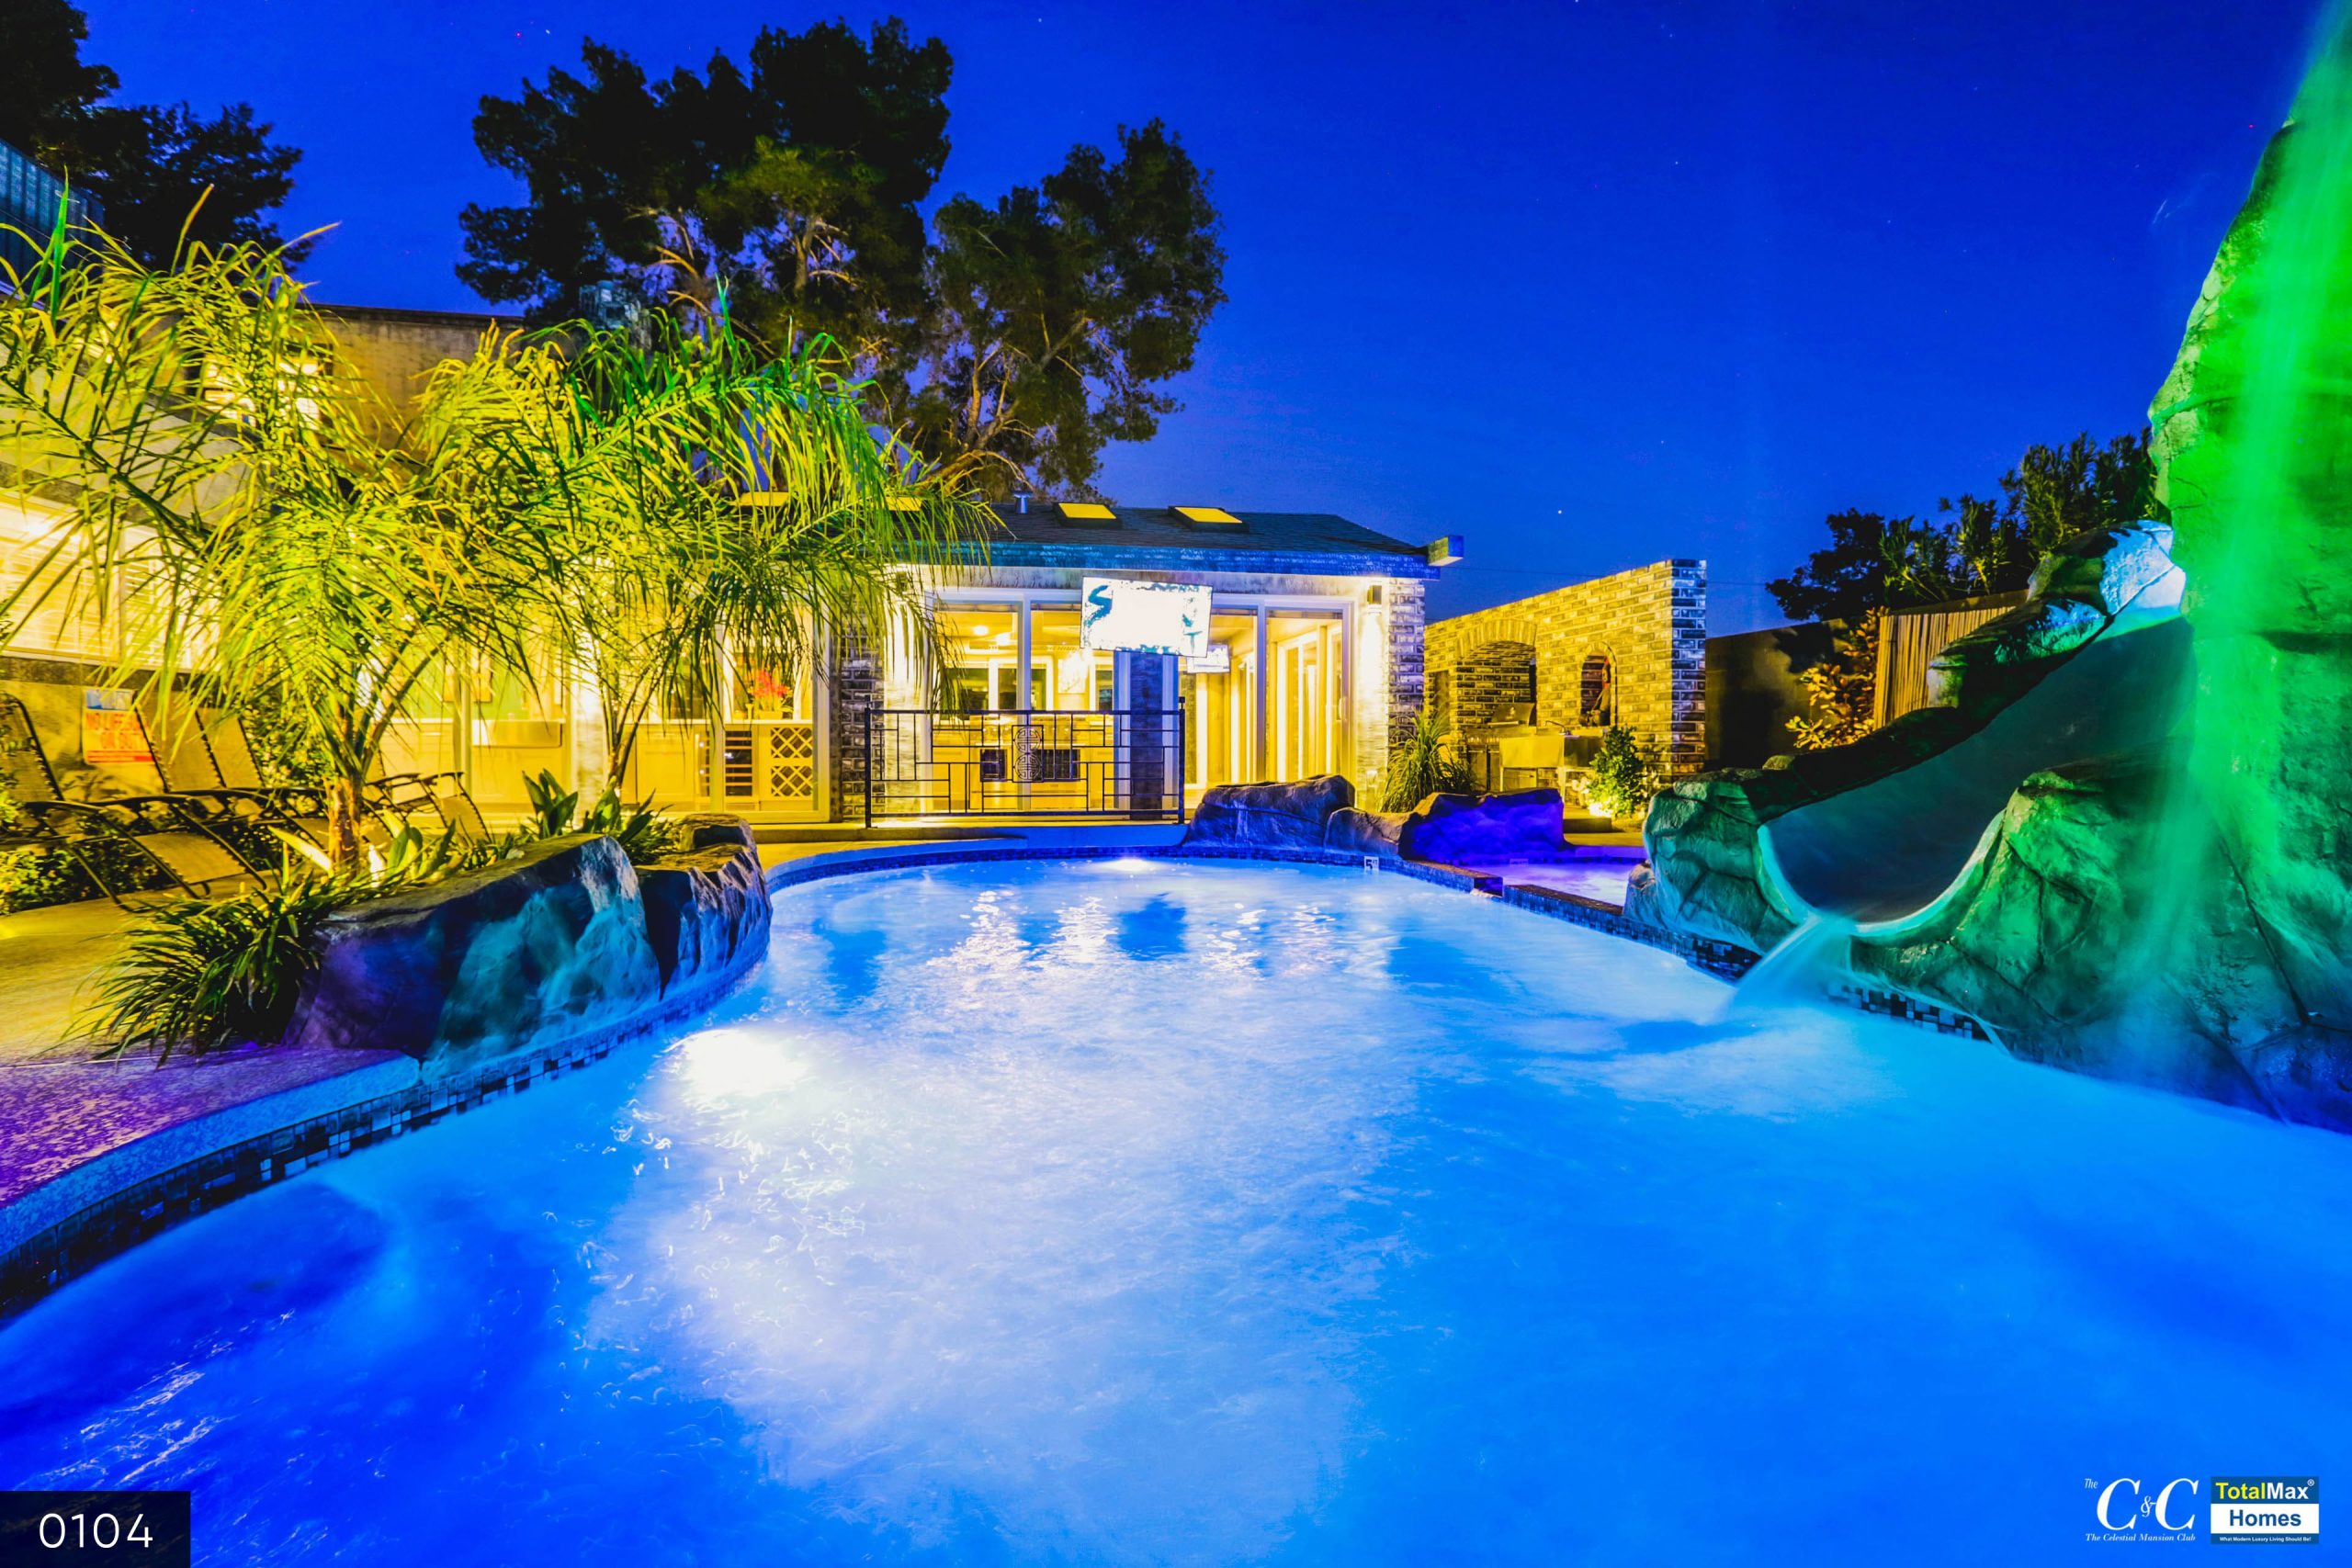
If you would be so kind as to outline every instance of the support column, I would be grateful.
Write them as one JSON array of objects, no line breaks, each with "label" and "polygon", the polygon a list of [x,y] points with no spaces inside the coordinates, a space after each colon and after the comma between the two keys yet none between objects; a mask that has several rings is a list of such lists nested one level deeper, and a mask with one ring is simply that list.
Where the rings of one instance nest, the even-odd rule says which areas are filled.
[{"label": "support column", "polygon": [[1257,782],[1271,781],[1273,776],[1270,696],[1273,673],[1271,663],[1268,611],[1262,604],[1256,608],[1255,638],[1255,676],[1253,682],[1254,721],[1253,775]]}]

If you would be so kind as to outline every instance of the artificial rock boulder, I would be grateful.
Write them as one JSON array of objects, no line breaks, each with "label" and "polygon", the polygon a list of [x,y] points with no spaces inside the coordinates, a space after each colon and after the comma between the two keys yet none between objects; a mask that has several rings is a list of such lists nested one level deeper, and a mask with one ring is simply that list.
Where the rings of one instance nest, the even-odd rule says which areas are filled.
[{"label": "artificial rock boulder", "polygon": [[319,964],[297,1007],[286,1043],[400,1050],[423,1060],[430,1070],[451,1070],[535,1045],[554,1043],[623,1020],[660,992],[660,971],[648,939],[634,871],[617,844],[606,838],[574,837],[534,844],[520,856],[416,890],[368,901],[331,915],[319,936]]},{"label": "artificial rock boulder", "polygon": [[724,818],[688,818],[688,850],[640,874],[609,837],[574,836],[536,843],[516,857],[421,888],[355,905],[330,917],[316,940],[319,960],[283,1039],[290,1044],[399,1050],[418,1058],[428,1077],[456,1074],[517,1052],[552,1048],[647,1019],[666,1000],[745,968],[763,948],[770,909],[748,829]]},{"label": "artificial rock boulder", "polygon": [[734,974],[745,953],[764,948],[770,931],[771,908],[755,840],[748,824],[733,817],[698,814],[679,820],[682,847],[674,853],[637,872],[649,942],[655,956],[665,998]]},{"label": "artificial rock boulder", "polygon": [[[1973,1015],[2014,1055],[2352,1130],[2352,14],[2345,16],[2314,65],[2204,284],[2177,361],[2150,411],[2160,498],[2171,513],[2165,562],[2125,537],[2061,553],[2037,582],[2037,604],[1981,630],[1938,663],[1944,726],[1980,736],[1979,755],[2014,761],[2016,784],[1944,888],[1903,886],[1894,908],[1840,907],[1835,885],[1798,870],[1784,828],[1871,797],[1902,808],[1845,817],[1863,852],[1900,863],[1935,829],[1926,810],[1951,792],[1889,786],[1971,749],[1966,738],[1891,776],[1879,767],[1909,722],[1787,771],[1803,781],[1748,774],[1679,786],[1652,808],[1652,866],[1632,901],[1645,919],[1764,949],[1814,914],[1843,914],[1860,922],[1843,945],[1857,979]],[[2098,721],[2070,730],[2002,724],[2072,680]],[[2117,627],[2168,587],[2174,566],[2186,576],[2180,618],[2150,637],[2117,638]],[[1810,786],[1838,775],[1865,782],[1826,798]],[[2073,756],[2032,755],[2035,740],[2073,743]],[[2132,651],[2100,664],[2103,645]]]},{"label": "artificial rock boulder", "polygon": [[2218,840],[2177,743],[2030,775],[1989,832],[1984,849],[1944,898],[1915,918],[1851,939],[1849,966],[1865,984],[1931,999],[1975,1017],[2014,1055],[2081,1071],[2155,1085],[2323,1124],[2352,1125],[2352,1039],[2305,1028],[2296,1017],[2292,989],[2245,891],[2224,870]]},{"label": "artificial rock boulder", "polygon": [[1989,821],[2024,773],[2150,743],[2174,728],[2188,673],[2187,633],[2177,618],[2181,574],[2168,562],[2169,528],[2158,523],[2094,531],[2064,543],[2038,568],[2027,603],[1956,640],[1935,659],[1929,690],[1939,700],[1849,745],[1775,759],[1769,767],[1711,773],[1672,784],[1653,801],[1644,830],[1651,868],[1629,888],[1628,913],[1635,919],[1766,953],[1817,911],[1871,920],[1902,914],[1928,903],[1964,865]]},{"label": "artificial rock boulder", "polygon": [[1351,807],[1336,810],[1326,822],[1324,847],[1339,852],[1366,854],[1393,860],[1401,856],[1399,841],[1408,813],[1372,811]]},{"label": "artificial rock boulder", "polygon": [[2199,667],[2190,768],[2227,861],[2285,964],[2305,1022],[2328,1029],[2352,1026],[2352,17],[2343,17],[2300,92],[2290,123],[2268,145],[2248,201],[2225,238],[2192,313],[2176,367],[2149,410],[2160,490],[2176,520]]},{"label": "artificial rock boulder", "polygon": [[1354,806],[1353,785],[1342,775],[1322,775],[1294,783],[1257,784],[1211,786],[1203,795],[1184,839],[1186,845],[1314,849],[1323,847],[1327,824],[1335,812]]},{"label": "artificial rock boulder", "polygon": [[1401,824],[1398,843],[1404,858],[1442,864],[1503,861],[1558,853],[1565,846],[1563,799],[1556,789],[1542,788],[1483,795],[1433,795],[1421,801]]}]

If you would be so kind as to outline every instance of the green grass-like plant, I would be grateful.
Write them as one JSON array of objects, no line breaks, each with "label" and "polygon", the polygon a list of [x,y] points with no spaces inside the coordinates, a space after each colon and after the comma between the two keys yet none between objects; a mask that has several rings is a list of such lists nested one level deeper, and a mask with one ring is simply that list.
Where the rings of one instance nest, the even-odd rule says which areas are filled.
[{"label": "green grass-like plant", "polygon": [[633,864],[646,864],[674,851],[680,835],[676,824],[648,802],[632,807],[622,800],[616,784],[608,782],[603,793],[583,816],[579,810],[580,792],[567,790],[550,771],[543,770],[535,777],[526,776],[523,783],[533,816],[519,832],[521,842],[553,838],[576,831],[615,838]]},{"label": "green grass-like plant", "polygon": [[676,850],[680,835],[677,825],[648,803],[633,807],[626,807],[614,785],[609,785],[581,822],[582,830],[614,838],[634,865],[643,865],[662,858]]},{"label": "green grass-like plant", "polygon": [[567,790],[551,771],[542,769],[537,776],[526,776],[524,783],[526,795],[532,815],[529,826],[537,838],[555,838],[571,831],[578,813],[580,795],[577,790]]},{"label": "green grass-like plant", "polygon": [[1411,736],[1391,752],[1383,808],[1393,811],[1409,810],[1432,794],[1478,794],[1478,786],[1466,759],[1449,747],[1446,731],[1433,712],[1425,707],[1416,717]]},{"label": "green grass-like plant", "polygon": [[319,963],[311,939],[328,915],[370,895],[372,890],[350,878],[297,876],[281,885],[222,899],[175,898],[146,910],[132,926],[122,955],[104,979],[91,1028],[108,1043],[106,1055],[152,1049],[163,1057],[178,1049],[205,1054],[248,1042],[274,1043],[284,1035],[305,981]]}]

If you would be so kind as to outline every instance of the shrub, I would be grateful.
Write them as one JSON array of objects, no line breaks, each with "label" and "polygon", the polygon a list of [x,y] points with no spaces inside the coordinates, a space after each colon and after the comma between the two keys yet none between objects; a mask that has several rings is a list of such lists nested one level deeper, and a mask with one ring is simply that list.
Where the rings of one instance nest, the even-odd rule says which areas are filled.
[{"label": "shrub", "polygon": [[[0,852],[0,913],[15,912],[68,901],[88,882],[68,857],[38,845]],[[10,780],[20,757],[31,751],[29,743],[12,737],[0,737],[0,832],[15,825],[19,810]],[[0,619],[0,635],[6,635],[9,624]]]},{"label": "shrub", "polygon": [[1854,742],[1873,730],[1877,644],[1883,615],[1875,608],[1852,626],[1834,629],[1831,656],[1802,672],[1798,679],[1809,696],[1810,715],[1788,722],[1794,748],[1801,750],[1827,749]]},{"label": "shrub", "polygon": [[259,693],[238,709],[238,721],[258,775],[268,784],[318,789],[326,787],[337,773],[332,758],[304,720],[277,691]]},{"label": "shrub", "polygon": [[1654,756],[1639,745],[1631,730],[1619,725],[1606,729],[1583,789],[1589,808],[1612,818],[1630,817],[1643,812],[1660,787],[1661,778]]},{"label": "shrub", "polygon": [[1383,808],[1393,811],[1408,810],[1432,794],[1476,794],[1478,790],[1466,759],[1450,750],[1445,733],[1434,713],[1425,706],[1416,717],[1410,738],[1391,751]]},{"label": "shrub", "polygon": [[617,841],[633,864],[646,864],[672,852],[677,846],[679,831],[676,824],[656,811],[650,803],[632,808],[625,807],[616,787],[610,784],[582,821],[582,830],[611,837]]},{"label": "shrub", "polygon": [[85,894],[88,881],[65,855],[35,846],[0,852],[0,913],[12,913],[68,902]]},{"label": "shrub", "polygon": [[166,1056],[176,1047],[202,1054],[249,1041],[273,1043],[284,1035],[304,981],[319,963],[311,940],[327,916],[374,891],[351,878],[301,878],[224,899],[175,898],[142,912],[130,931],[124,953],[102,983],[92,1028],[108,1041],[107,1054],[151,1047]]}]

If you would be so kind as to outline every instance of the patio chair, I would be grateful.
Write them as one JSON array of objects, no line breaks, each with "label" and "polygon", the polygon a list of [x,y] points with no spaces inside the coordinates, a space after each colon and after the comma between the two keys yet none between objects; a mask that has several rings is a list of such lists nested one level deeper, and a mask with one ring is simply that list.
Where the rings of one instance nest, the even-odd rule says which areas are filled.
[{"label": "patio chair", "polygon": [[[202,743],[200,754],[209,762],[220,793],[251,796],[269,803],[292,829],[323,850],[328,838],[326,793],[313,785],[271,784],[263,782],[240,716],[200,709],[195,730]],[[402,827],[413,827],[413,816],[424,804],[408,785],[416,775],[385,775],[379,773],[363,791],[358,832],[363,840],[382,849]]]},{"label": "patio chair", "polygon": [[199,712],[197,723],[171,732],[177,744],[168,750],[158,744],[143,702],[134,705],[133,716],[147,750],[161,794],[202,804],[216,814],[210,824],[257,871],[266,872],[281,862],[286,846],[274,833],[288,834],[323,849],[326,809],[323,794],[309,787],[232,784],[225,774],[208,732],[206,716]]},{"label": "patio chair", "polygon": [[430,795],[430,804],[439,816],[447,829],[469,843],[491,843],[494,837],[473,798],[455,774],[446,775],[452,786]]},{"label": "patio chair", "polygon": [[64,798],[29,709],[19,697],[0,693],[0,765],[15,800],[15,819],[6,832],[6,847],[51,849],[67,857],[98,890],[124,908],[135,908],[129,896],[153,889],[139,885],[158,877],[191,897],[226,882],[245,880],[259,874],[220,833],[209,810],[202,802],[164,795],[135,795],[101,799]]}]

